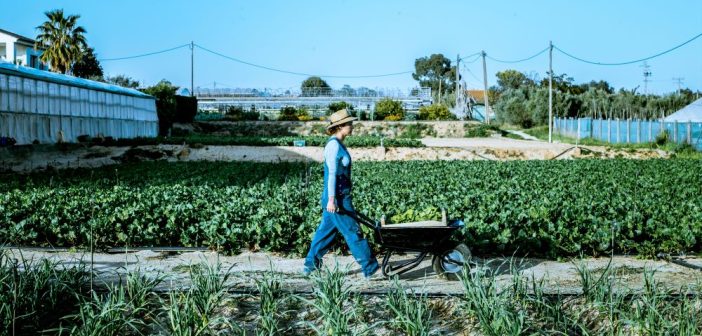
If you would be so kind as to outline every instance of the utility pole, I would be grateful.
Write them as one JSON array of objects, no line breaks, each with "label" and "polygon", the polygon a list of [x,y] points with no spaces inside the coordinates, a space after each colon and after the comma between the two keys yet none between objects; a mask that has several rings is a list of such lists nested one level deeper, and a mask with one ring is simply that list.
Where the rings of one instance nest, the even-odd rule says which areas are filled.
[{"label": "utility pole", "polygon": [[678,90],[678,95],[681,91],[681,89],[682,83],[684,79],[683,77],[675,77],[674,76],[673,81],[677,82]]},{"label": "utility pole", "polygon": [[644,68],[643,74],[644,76],[644,94],[646,95],[648,94],[647,89],[647,85],[649,81],[649,79],[648,79],[652,74],[652,72],[648,69],[650,69],[650,65],[648,65],[646,61],[644,61],[642,66],[640,67]]},{"label": "utility pole", "polygon": [[489,112],[490,108],[488,96],[488,84],[487,80],[486,59],[486,54],[484,50],[481,52],[482,58],[483,67],[484,87],[484,94],[485,116],[485,120],[487,124],[490,124],[490,116]]},{"label": "utility pole", "polygon": [[549,143],[552,143],[553,124],[553,120],[552,97],[552,80],[553,76],[552,63],[552,57],[553,45],[551,40],[549,43],[550,47],[549,48],[549,117],[548,121],[549,137],[548,136]]},{"label": "utility pole", "polygon": [[194,95],[194,43],[195,42],[191,41],[190,50],[191,48],[191,91],[190,89],[191,97],[195,96]]},{"label": "utility pole", "polygon": [[456,65],[456,74],[455,93],[455,107],[456,111],[458,111],[459,105],[459,68],[460,56],[461,55],[457,54]]}]

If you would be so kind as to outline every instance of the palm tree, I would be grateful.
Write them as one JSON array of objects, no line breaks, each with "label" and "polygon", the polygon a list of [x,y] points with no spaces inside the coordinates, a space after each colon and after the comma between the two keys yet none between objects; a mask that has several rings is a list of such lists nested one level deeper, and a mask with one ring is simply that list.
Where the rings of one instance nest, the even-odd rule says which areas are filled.
[{"label": "palm tree", "polygon": [[53,71],[65,73],[70,70],[72,65],[81,58],[83,52],[87,47],[85,35],[86,31],[83,27],[75,25],[80,15],[70,15],[66,17],[62,9],[56,9],[56,10],[45,12],[48,20],[38,27],[39,33],[36,40],[35,47],[45,49],[40,58],[42,62],[48,63]]}]

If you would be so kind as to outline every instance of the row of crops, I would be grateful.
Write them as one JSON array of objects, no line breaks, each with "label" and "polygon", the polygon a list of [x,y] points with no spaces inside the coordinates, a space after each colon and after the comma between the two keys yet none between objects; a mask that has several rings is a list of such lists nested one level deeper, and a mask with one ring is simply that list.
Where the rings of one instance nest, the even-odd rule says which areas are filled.
[{"label": "row of crops", "polygon": [[[38,262],[22,259],[18,261],[0,252],[0,335],[290,335],[487,335],[491,336],[518,335],[699,335],[702,331],[700,283],[676,289],[683,295],[671,295],[670,289],[656,279],[652,270],[645,269],[643,275],[644,290],[628,288],[622,279],[629,278],[618,269],[606,268],[601,275],[590,270],[584,262],[576,263],[583,294],[576,296],[548,295],[544,280],[525,277],[511,263],[509,285],[501,287],[494,272],[489,269],[461,275],[462,292],[452,297],[434,298],[404,287],[401,281],[394,280],[385,296],[368,296],[354,291],[344,269],[324,269],[310,277],[311,294],[294,294],[284,287],[285,274],[266,272],[259,274],[236,274],[222,264],[201,263],[190,266],[186,277],[180,276],[179,282],[189,282],[190,286],[175,288],[171,278],[159,275],[150,277],[138,270],[121,275],[120,284],[104,284],[100,281],[91,281],[95,276],[84,263],[67,267],[45,259]],[[228,294],[229,280],[244,281],[256,286],[249,294]]]},{"label": "row of crops", "polygon": [[[460,238],[479,253],[512,253],[547,256],[598,255],[610,252],[653,255],[657,252],[702,252],[702,166],[699,160],[616,160],[487,162],[362,162],[354,164],[354,204],[357,209],[375,218],[384,214],[396,222],[439,218],[441,208],[446,208],[449,218],[462,218],[467,223]],[[184,163],[144,162],[89,170],[74,170],[3,176],[0,183],[0,243],[15,245],[68,246],[88,247],[92,241],[96,247],[129,246],[207,246],[231,253],[247,248],[304,253],[321,216],[319,198],[322,186],[322,165],[289,163],[224,163],[206,162]]]}]

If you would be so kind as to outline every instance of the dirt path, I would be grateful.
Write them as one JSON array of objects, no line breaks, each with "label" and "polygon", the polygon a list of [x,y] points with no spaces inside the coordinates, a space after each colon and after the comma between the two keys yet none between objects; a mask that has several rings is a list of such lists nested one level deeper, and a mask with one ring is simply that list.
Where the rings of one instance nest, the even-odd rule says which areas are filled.
[{"label": "dirt path", "polygon": [[506,132],[517,135],[521,137],[526,140],[541,141],[541,140],[537,138],[522,131],[516,130],[505,130]]},{"label": "dirt path", "polygon": [[[261,277],[262,273],[272,271],[281,275],[286,288],[295,291],[307,292],[311,290],[312,283],[301,274],[303,259],[286,257],[270,253],[245,251],[235,256],[225,256],[210,252],[197,252],[177,253],[146,251],[112,254],[101,253],[95,254],[93,266],[99,282],[118,282],[121,274],[139,270],[152,277],[163,276],[162,291],[174,288],[185,288],[189,286],[189,266],[205,262],[213,264],[219,261],[225,270],[231,268],[231,278],[228,284],[231,290],[249,291],[255,287],[252,279]],[[643,274],[645,270],[655,271],[654,276],[662,286],[674,290],[689,286],[702,284],[702,259],[692,257],[685,260],[699,269],[692,268],[661,260],[643,260],[633,257],[615,256],[611,266],[627,288],[638,290],[643,287]],[[546,294],[574,294],[582,291],[576,266],[580,261],[568,262],[528,258],[514,261],[518,273],[529,279],[544,279]],[[426,258],[416,269],[400,276],[403,286],[408,289],[431,294],[460,294],[463,290],[460,282],[439,279],[431,268],[431,258]],[[363,281],[359,268],[351,256],[330,255],[325,256],[325,265],[339,264],[340,269],[347,270],[347,277],[354,290],[360,292],[383,292],[391,288],[392,282],[387,280]],[[11,257],[29,259],[51,259],[69,267],[83,263],[90,264],[91,256],[88,252],[53,252],[14,249],[7,251]],[[495,271],[499,284],[506,286],[512,284],[513,274],[509,266],[510,260],[503,258],[475,259],[479,269]],[[582,260],[598,278],[607,266],[610,258],[590,258]],[[408,255],[394,258],[392,263],[412,257]]]},{"label": "dirt path", "polygon": [[543,141],[522,140],[500,137],[486,137],[484,138],[426,138],[422,139],[422,143],[429,147],[455,147],[469,149],[476,149],[487,148],[503,150],[535,150],[564,151],[573,145],[558,143],[550,143]]},{"label": "dirt path", "polygon": [[[134,148],[124,147],[85,147],[64,151],[48,147],[36,149],[29,147],[18,150],[0,149],[0,171],[24,172],[49,168],[64,169],[62,168],[95,167],[136,160],[201,161],[302,162],[314,161],[321,162],[323,147],[291,147],[281,146],[269,147],[233,146],[153,145]],[[420,148],[397,148],[391,147],[351,148],[350,152],[356,161],[450,160],[537,160],[587,158],[665,158],[669,154],[663,151],[645,150],[609,150],[603,147],[590,146],[577,148],[568,144],[552,143],[495,137],[496,138],[426,138],[421,141],[428,147]]]}]

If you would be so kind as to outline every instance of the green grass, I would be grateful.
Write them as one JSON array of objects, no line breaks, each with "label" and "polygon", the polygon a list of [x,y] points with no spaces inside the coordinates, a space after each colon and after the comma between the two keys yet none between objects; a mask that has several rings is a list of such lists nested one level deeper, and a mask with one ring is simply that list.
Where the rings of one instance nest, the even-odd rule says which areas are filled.
[{"label": "green grass", "polygon": [[480,123],[482,124],[464,124],[464,130],[465,132],[464,137],[470,138],[473,137],[489,137],[495,134],[499,134],[502,136],[507,136],[509,133],[501,129],[495,125],[489,125]]},{"label": "green grass", "polygon": [[[661,141],[644,143],[612,143],[590,138],[575,139],[575,138],[553,133],[551,138],[556,142],[571,144],[577,144],[585,146],[601,146],[616,150],[656,149],[662,150],[673,153],[676,157],[683,158],[698,159],[702,158],[702,154],[689,145],[685,144],[678,144],[667,142],[664,137]],[[539,126],[528,129],[522,131],[541,140],[548,141],[548,126]]]}]

